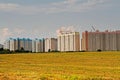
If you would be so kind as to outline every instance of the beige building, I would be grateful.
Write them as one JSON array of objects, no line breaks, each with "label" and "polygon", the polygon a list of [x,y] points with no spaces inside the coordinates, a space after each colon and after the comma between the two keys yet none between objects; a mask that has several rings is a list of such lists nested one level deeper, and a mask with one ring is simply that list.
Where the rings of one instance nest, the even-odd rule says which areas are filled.
[{"label": "beige building", "polygon": [[46,38],[45,41],[45,52],[52,51],[57,51],[57,39],[55,38]]}]

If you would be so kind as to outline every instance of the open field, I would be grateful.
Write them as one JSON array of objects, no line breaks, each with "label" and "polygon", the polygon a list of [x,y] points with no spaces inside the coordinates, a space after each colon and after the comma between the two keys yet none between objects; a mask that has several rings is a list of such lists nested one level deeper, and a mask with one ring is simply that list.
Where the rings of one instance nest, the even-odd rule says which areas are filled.
[{"label": "open field", "polygon": [[75,52],[71,53],[52,53],[44,54],[46,53],[38,54],[40,53],[26,54],[1,54],[0,57],[0,80],[120,80],[120,52]]}]

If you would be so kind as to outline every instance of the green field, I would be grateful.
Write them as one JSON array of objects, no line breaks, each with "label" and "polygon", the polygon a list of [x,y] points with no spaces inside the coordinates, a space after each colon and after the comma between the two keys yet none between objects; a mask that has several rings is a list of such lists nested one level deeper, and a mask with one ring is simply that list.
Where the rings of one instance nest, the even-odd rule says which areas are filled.
[{"label": "green field", "polygon": [[0,80],[120,80],[120,52],[73,52],[70,53],[38,53],[14,54],[0,54]]}]

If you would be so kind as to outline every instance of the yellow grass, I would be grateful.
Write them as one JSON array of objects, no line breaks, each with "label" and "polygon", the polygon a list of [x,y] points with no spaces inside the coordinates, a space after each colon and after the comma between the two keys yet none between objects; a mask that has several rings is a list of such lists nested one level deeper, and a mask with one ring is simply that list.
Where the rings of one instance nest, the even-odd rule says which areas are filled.
[{"label": "yellow grass", "polygon": [[27,54],[29,53],[22,54],[0,54],[0,80],[120,80],[120,52],[73,52],[70,53],[33,53]]}]

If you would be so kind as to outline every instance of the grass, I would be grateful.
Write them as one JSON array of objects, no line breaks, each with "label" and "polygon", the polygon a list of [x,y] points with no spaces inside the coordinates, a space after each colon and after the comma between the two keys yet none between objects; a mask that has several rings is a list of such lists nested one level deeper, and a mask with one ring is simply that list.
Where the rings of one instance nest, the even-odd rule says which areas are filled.
[{"label": "grass", "polygon": [[120,80],[120,52],[73,52],[69,53],[44,53],[38,54],[40,53],[14,54],[1,54],[0,57],[0,80]]}]

